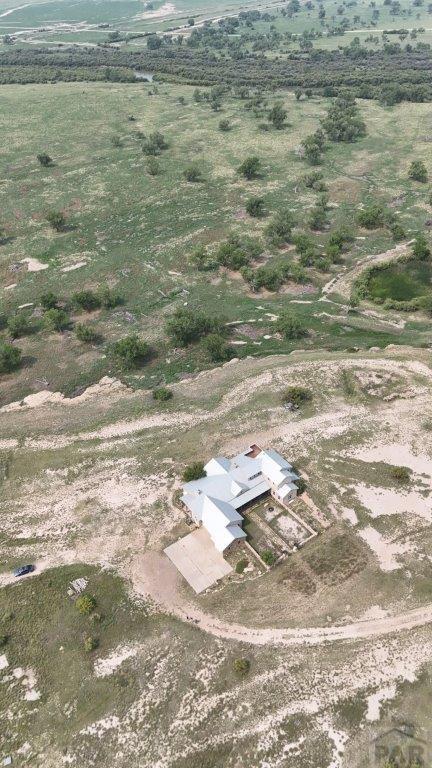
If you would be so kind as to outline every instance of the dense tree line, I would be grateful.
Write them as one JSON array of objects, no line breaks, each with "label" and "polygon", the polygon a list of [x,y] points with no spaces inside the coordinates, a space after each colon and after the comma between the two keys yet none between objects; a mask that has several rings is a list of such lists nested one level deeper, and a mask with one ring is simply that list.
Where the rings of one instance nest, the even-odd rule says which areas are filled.
[{"label": "dense tree line", "polygon": [[2,54],[0,70],[0,82],[45,82],[59,80],[115,80],[134,81],[136,70],[152,71],[160,79],[186,82],[199,86],[218,85],[274,88],[287,87],[306,90],[311,88],[328,96],[336,95],[338,89],[348,87],[358,96],[365,98],[381,98],[386,103],[394,103],[403,99],[424,101],[432,98],[431,76],[432,66],[432,53],[428,51],[400,51],[393,53],[382,51],[368,51],[359,59],[352,59],[339,51],[312,51],[307,55],[290,54],[286,57],[267,58],[263,55],[248,54],[238,58],[220,57],[211,52],[196,51],[182,46],[152,50],[146,49],[134,52],[120,49],[102,48],[82,49],[9,49]]}]

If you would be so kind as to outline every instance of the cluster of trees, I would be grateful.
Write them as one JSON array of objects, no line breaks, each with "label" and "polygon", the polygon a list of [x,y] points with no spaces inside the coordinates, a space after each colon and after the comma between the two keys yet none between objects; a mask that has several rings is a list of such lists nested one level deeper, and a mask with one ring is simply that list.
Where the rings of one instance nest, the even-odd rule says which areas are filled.
[{"label": "cluster of trees", "polygon": [[354,98],[352,94],[347,93],[342,96],[337,97],[334,102],[328,109],[326,117],[321,120],[322,127],[330,140],[336,142],[353,142],[366,134],[366,127]]},{"label": "cluster of trees", "polygon": [[165,326],[166,332],[174,344],[179,347],[185,347],[197,341],[202,341],[212,361],[217,362],[228,360],[232,352],[226,340],[227,332],[227,326],[223,319],[212,317],[201,311],[196,311],[183,307],[179,307],[168,319]]}]

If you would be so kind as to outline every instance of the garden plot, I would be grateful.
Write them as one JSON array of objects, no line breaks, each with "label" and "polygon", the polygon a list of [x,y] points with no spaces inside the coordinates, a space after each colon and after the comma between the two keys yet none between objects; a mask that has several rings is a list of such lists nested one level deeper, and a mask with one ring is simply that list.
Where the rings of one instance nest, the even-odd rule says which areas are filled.
[{"label": "garden plot", "polygon": [[284,511],[275,518],[272,522],[272,526],[287,542],[291,547],[299,544],[303,544],[311,535],[309,531],[296,520],[288,511]]}]

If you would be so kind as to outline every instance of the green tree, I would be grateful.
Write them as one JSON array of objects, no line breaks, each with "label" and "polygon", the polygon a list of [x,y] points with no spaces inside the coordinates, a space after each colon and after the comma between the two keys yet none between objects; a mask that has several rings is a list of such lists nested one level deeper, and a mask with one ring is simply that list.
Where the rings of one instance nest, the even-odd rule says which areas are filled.
[{"label": "green tree", "polygon": [[131,334],[114,343],[111,348],[111,352],[114,358],[126,369],[137,367],[146,361],[150,355],[150,347],[146,342],[139,338],[137,334]]},{"label": "green tree", "polygon": [[321,120],[322,127],[330,140],[336,142],[353,142],[366,134],[366,127],[353,96],[346,94],[336,98],[334,102],[329,108],[327,112],[327,116]]},{"label": "green tree", "polygon": [[402,483],[406,483],[410,480],[411,472],[407,467],[403,466],[393,466],[390,473],[392,478]]},{"label": "green tree", "polygon": [[279,317],[276,323],[277,330],[287,339],[297,339],[306,335],[306,330],[302,322],[295,314],[290,311],[286,310]]},{"label": "green tree", "polygon": [[44,313],[43,320],[45,326],[47,330],[59,332],[63,330],[68,326],[69,322],[69,318],[67,314],[63,309],[57,308],[51,308]]},{"label": "green tree", "polygon": [[0,342],[0,373],[9,373],[15,370],[21,365],[22,350],[7,342]]},{"label": "green tree", "polygon": [[255,196],[248,199],[246,203],[246,211],[251,217],[258,218],[263,216],[265,212],[264,209],[264,198],[257,196]]},{"label": "green tree", "polygon": [[114,148],[121,148],[122,146],[122,140],[120,136],[119,135],[115,135],[111,137],[111,143]]},{"label": "green tree", "polygon": [[411,162],[408,174],[410,179],[414,180],[419,182],[426,183],[428,179],[428,174],[427,169],[423,161],[419,160],[416,160]]},{"label": "green tree", "polygon": [[201,478],[206,476],[203,462],[194,462],[194,463],[186,467],[183,472],[182,478],[183,482],[190,482]]},{"label": "green tree", "polygon": [[287,111],[280,102],[276,102],[270,110],[268,114],[268,119],[273,125],[276,129],[280,130],[284,128],[286,123],[287,115]]},{"label": "green tree", "polygon": [[64,230],[66,225],[66,219],[63,213],[59,211],[53,211],[55,210],[47,212],[46,218],[48,222],[55,231],[60,232]]},{"label": "green tree", "polygon": [[83,615],[90,615],[96,607],[96,600],[94,596],[87,594],[83,594],[78,596],[75,602],[75,607],[78,612]]},{"label": "green tree", "polygon": [[248,180],[251,180],[257,177],[261,172],[261,163],[260,159],[256,156],[248,156],[238,168],[238,173]]}]

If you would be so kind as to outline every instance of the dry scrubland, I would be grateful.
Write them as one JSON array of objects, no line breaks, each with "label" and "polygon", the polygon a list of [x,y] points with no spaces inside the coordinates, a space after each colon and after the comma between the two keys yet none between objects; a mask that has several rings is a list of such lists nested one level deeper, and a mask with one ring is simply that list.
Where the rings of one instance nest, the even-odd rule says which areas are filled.
[{"label": "dry scrubland", "polygon": [[[114,761],[120,766],[284,766],[294,761],[301,766],[366,766],[368,741],[377,724],[408,717],[425,728],[430,704],[429,672],[432,653],[430,630],[430,573],[432,444],[430,353],[395,347],[378,353],[304,353],[235,362],[174,386],[174,400],[162,407],[154,405],[149,393],[111,384],[70,401],[2,411],[1,420],[2,481],[1,598],[1,633],[10,636],[3,650],[9,665],[1,671],[2,750],[20,754],[21,764],[104,766]],[[167,559],[158,553],[186,529],[183,516],[171,501],[183,465],[216,452],[234,452],[253,440],[279,449],[304,472],[313,499],[334,524],[306,548],[267,573],[238,575],[206,595],[194,599]],[[97,620],[79,615],[66,593],[68,580],[85,575],[96,601]],[[288,384],[307,383],[315,395],[305,410],[293,415],[280,406],[280,393]],[[25,560],[37,561],[39,574],[11,586],[10,567]],[[402,464],[411,469],[409,482],[401,485],[392,477],[392,467]],[[239,656],[251,660],[247,676],[237,677],[231,665]],[[417,611],[417,627],[400,632],[411,610]],[[100,647],[86,653],[82,643],[89,635],[98,639]]]},{"label": "dry scrubland", "polygon": [[[75,291],[109,285],[119,292],[125,303],[115,309],[70,315],[73,321],[89,323],[104,339],[99,345],[83,345],[70,330],[60,334],[40,331],[17,341],[25,358],[21,370],[1,380],[0,393],[3,403],[47,387],[70,394],[114,371],[106,345],[130,332],[138,332],[159,353],[128,379],[135,386],[147,387],[209,366],[210,361],[200,344],[185,351],[174,350],[162,331],[166,316],[183,303],[226,317],[227,322],[242,321],[231,335],[240,356],[290,351],[296,343],[279,338],[272,323],[283,309],[295,310],[311,333],[302,343],[309,348],[339,349],[396,343],[428,344],[432,322],[425,315],[405,313],[403,317],[363,303],[358,313],[348,313],[346,298],[359,264],[366,264],[395,246],[386,229],[363,231],[356,226],[357,211],[363,204],[378,199],[395,211],[409,238],[430,218],[427,186],[407,180],[409,162],[416,157],[431,167],[431,114],[427,104],[405,104],[386,109],[373,102],[359,102],[369,134],[355,144],[329,144],[321,169],[329,189],[331,229],[344,224],[353,228],[357,239],[329,273],[308,269],[308,281],[303,285],[288,283],[277,293],[262,291],[253,295],[237,272],[198,272],[189,259],[194,246],[206,244],[215,249],[232,231],[260,236],[272,213],[288,205],[299,227],[308,230],[306,220],[318,196],[298,182],[310,169],[297,153],[302,137],[316,129],[330,102],[319,98],[297,102],[292,94],[275,94],[287,107],[289,126],[283,130],[259,131],[257,118],[244,109],[244,101],[225,98],[222,113],[213,113],[207,104],[194,104],[192,88],[159,84],[157,95],[151,85],[57,84],[2,87],[2,110],[0,118],[1,156],[5,173],[0,190],[6,239],[0,247],[0,280],[3,314],[26,313],[35,327],[40,323],[39,297],[50,289],[67,303]],[[146,133],[160,129],[171,145],[159,158],[161,174],[153,177],[148,174],[138,132]],[[240,162],[255,153],[263,162],[263,177],[247,183],[235,173]],[[253,220],[245,214],[245,202],[252,195],[263,195],[268,217]],[[296,258],[293,250],[266,249],[261,263],[279,264]],[[68,229],[55,234],[44,217],[51,209],[64,211]],[[204,182],[189,184],[181,174],[194,159],[201,164]],[[45,150],[55,160],[53,168],[40,168],[35,155]],[[226,134],[217,129],[221,117],[230,119],[233,129]],[[314,239],[321,248],[329,235],[316,232]],[[333,303],[321,301],[330,295],[334,277]],[[119,137],[122,146],[112,146],[113,137]]]}]

